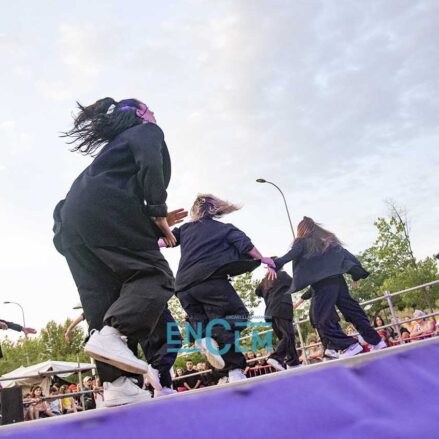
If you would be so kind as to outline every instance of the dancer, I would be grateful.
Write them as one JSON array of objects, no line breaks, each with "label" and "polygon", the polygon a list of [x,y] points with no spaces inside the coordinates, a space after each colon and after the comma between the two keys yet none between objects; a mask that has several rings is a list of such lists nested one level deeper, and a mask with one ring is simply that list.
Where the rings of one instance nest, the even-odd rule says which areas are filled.
[{"label": "dancer", "polygon": [[[336,350],[341,350],[340,358],[350,357],[362,352],[363,348],[354,338],[346,335],[332,319],[334,306],[338,308],[346,320],[354,325],[363,338],[371,345],[371,350],[380,350],[386,346],[379,335],[372,327],[365,313],[356,300],[350,295],[348,287],[342,274],[349,272],[355,266],[361,267],[361,263],[343,247],[337,237],[332,233],[324,229],[308,217],[304,217],[297,227],[297,237],[290,251],[270,265],[278,270],[287,262],[293,261],[293,279],[290,289],[290,294],[299,291],[311,285],[314,291],[312,298],[315,324],[321,334],[330,341]],[[274,274],[270,270],[268,277],[273,278]]]},{"label": "dancer", "polygon": [[301,365],[299,359],[295,345],[295,339],[293,321],[293,308],[291,295],[285,294],[289,289],[292,279],[285,271],[278,271],[276,280],[269,280],[266,276],[259,284],[255,291],[256,296],[263,297],[266,306],[265,313],[265,318],[266,322],[271,323],[273,331],[279,340],[277,347],[270,355],[267,361],[273,368],[280,371],[285,370],[284,362],[288,369]]},{"label": "dancer", "polygon": [[147,359],[155,352],[159,358],[165,354],[166,324],[173,319],[166,305],[173,292],[173,275],[157,244],[157,240],[161,235],[170,246],[176,242],[167,221],[167,215],[171,222],[180,220],[181,210],[168,215],[166,201],[171,172],[170,158],[162,130],[158,126],[153,112],[142,102],[136,99],[127,99],[117,102],[111,98],[104,98],[87,107],[79,104],[79,114],[75,117],[73,128],[65,134],[74,146],[72,150],[95,157],[93,162],[76,178],[66,198],[55,207],[54,245],[65,256],[78,289],[85,316],[91,331],[84,351],[97,360],[97,368],[103,384],[106,405],[116,405],[149,399],[150,394],[136,386],[129,374],[146,374],[149,382],[158,390],[162,390],[158,369],[153,364],[165,364],[170,359],[156,358],[152,365],[138,359],[128,346],[126,336],[134,349],[139,341]]},{"label": "dancer", "polygon": [[[245,357],[235,346],[235,334],[244,329],[249,314],[247,309],[229,281],[229,277],[254,270],[261,262],[272,261],[268,258],[264,258],[244,233],[231,224],[226,224],[215,220],[240,208],[211,194],[203,194],[197,196],[191,210],[191,221],[172,231],[181,249],[181,257],[176,278],[176,294],[188,317],[188,321],[194,330],[201,328],[203,333],[202,338],[197,340],[197,344],[213,367],[227,371],[230,383],[247,378],[242,372],[246,365]],[[221,319],[220,323],[213,326],[211,334],[205,332],[208,323],[215,319]],[[232,348],[220,355],[218,349],[222,350],[227,344]],[[168,244],[162,238],[158,244],[163,247]]]}]

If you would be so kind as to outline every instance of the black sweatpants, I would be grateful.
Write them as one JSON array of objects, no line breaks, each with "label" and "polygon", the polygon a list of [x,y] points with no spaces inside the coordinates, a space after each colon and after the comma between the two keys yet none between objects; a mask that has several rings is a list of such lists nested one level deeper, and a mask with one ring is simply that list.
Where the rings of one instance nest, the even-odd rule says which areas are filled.
[{"label": "black sweatpants", "polygon": [[286,365],[291,366],[295,366],[300,364],[299,358],[296,350],[294,328],[292,320],[275,317],[265,320],[272,324],[272,328],[274,332],[279,340],[279,342],[274,352],[270,354],[269,358],[273,358],[283,365],[285,360]]},{"label": "black sweatpants", "polygon": [[210,334],[207,334],[217,341],[221,350],[225,345],[229,345],[230,349],[222,355],[226,367],[222,370],[230,370],[239,368],[244,369],[246,366],[246,360],[243,354],[236,348],[235,343],[239,347],[239,342],[237,334],[246,327],[242,324],[248,321],[249,312],[231,284],[226,278],[222,279],[209,279],[176,294],[187,315],[188,322],[196,332],[198,327],[201,327],[203,338],[206,334],[206,328],[211,320],[220,319],[229,324],[231,329],[227,329],[221,324],[214,325]]},{"label": "black sweatpants", "polygon": [[328,341],[337,350],[345,349],[356,342],[354,338],[347,335],[342,331],[338,322],[334,322],[333,315],[334,306],[336,306],[342,314],[346,321],[352,323],[367,343],[374,345],[380,342],[381,339],[377,332],[372,327],[367,316],[356,300],[350,295],[348,287],[343,276],[334,276],[318,282],[312,285],[314,289],[313,300],[314,301],[313,308],[316,328]]},{"label": "black sweatpants", "polygon": [[[320,339],[322,343],[323,352],[327,349],[339,350],[319,329],[316,325],[316,321],[314,305],[315,301],[312,295],[309,312],[309,317],[312,327],[316,329],[318,333]],[[335,329],[344,332],[339,324],[340,318],[334,306],[331,311],[329,318]]]},{"label": "black sweatpants", "polygon": [[[128,337],[128,346],[136,353],[139,342],[149,363],[160,370],[169,365],[168,372],[176,357],[176,353],[168,353],[166,345],[166,325],[173,319],[166,305],[173,292],[173,276],[167,262],[159,251],[147,251],[123,249],[109,247],[101,248],[91,248],[84,245],[80,245],[65,249],[64,254],[78,289],[85,317],[89,325],[89,330],[96,329],[100,330],[104,325],[112,326]],[[99,375],[102,381],[113,381],[121,376],[132,375],[105,363],[96,362]],[[169,373],[163,371],[166,384],[170,379]]]}]

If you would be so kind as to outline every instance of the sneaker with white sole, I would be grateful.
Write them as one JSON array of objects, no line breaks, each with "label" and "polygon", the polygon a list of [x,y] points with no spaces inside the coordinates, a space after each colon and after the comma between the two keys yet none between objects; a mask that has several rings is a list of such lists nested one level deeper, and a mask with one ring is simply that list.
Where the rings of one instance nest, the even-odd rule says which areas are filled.
[{"label": "sneaker with white sole", "polygon": [[340,360],[342,358],[349,358],[354,356],[362,352],[363,350],[362,346],[358,343],[355,343],[353,344],[341,352],[339,356]]},{"label": "sneaker with white sole", "polygon": [[209,338],[205,337],[195,343],[198,348],[200,349],[202,354],[205,355],[208,361],[214,368],[218,369],[222,369],[225,367],[225,363],[223,359],[219,353],[219,347],[217,342],[213,338]]},{"label": "sneaker with white sole", "polygon": [[115,328],[108,326],[104,326],[101,331],[95,330],[91,331],[89,339],[84,348],[85,353],[96,360],[112,365],[122,370],[138,374],[142,374],[149,373],[148,363],[137,358],[132,351],[128,348],[126,338]]},{"label": "sneaker with white sole", "polygon": [[103,382],[104,396],[104,401],[103,403],[104,407],[111,407],[147,401],[152,399],[151,395],[149,391],[142,390],[139,386],[135,384],[135,379],[123,376],[112,382]]},{"label": "sneaker with white sole", "polygon": [[163,387],[162,386],[160,382],[160,375],[159,371],[150,365],[148,363],[148,371],[144,374],[149,384],[156,390],[161,391]]},{"label": "sneaker with white sole", "polygon": [[154,398],[157,398],[162,396],[166,396],[172,394],[177,393],[177,391],[168,387],[163,387],[162,390],[154,390]]},{"label": "sneaker with white sole", "polygon": [[296,368],[300,368],[304,367],[304,364],[299,364],[295,365],[287,365],[287,370],[296,369]]},{"label": "sneaker with white sole", "polygon": [[228,372],[228,381],[229,383],[241,381],[246,380],[247,378],[241,369],[233,369]]},{"label": "sneaker with white sole", "polygon": [[267,361],[267,365],[268,364],[274,368],[275,370],[280,371],[284,371],[286,370],[282,365],[280,362],[273,358],[269,358]]},{"label": "sneaker with white sole", "polygon": [[381,340],[378,344],[374,345],[369,345],[370,349],[371,352],[378,351],[383,349],[387,347],[387,345],[384,340]]},{"label": "sneaker with white sole", "polygon": [[324,353],[324,356],[328,358],[335,359],[339,358],[339,354],[336,350],[332,349],[326,349]]}]

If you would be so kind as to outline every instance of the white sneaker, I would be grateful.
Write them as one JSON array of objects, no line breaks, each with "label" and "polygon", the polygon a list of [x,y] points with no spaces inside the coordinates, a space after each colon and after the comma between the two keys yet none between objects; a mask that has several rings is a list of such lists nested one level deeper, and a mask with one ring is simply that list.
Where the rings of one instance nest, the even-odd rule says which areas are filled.
[{"label": "white sneaker", "polygon": [[96,330],[92,330],[89,340],[86,344],[84,350],[89,356],[97,360],[114,366],[125,371],[140,374],[144,374],[149,372],[147,363],[137,358],[128,347],[126,340],[117,329],[109,326],[104,326],[101,331]]},{"label": "white sneaker", "polygon": [[162,386],[160,382],[160,376],[159,371],[150,365],[148,365],[148,370],[146,374],[145,372],[146,379],[151,386],[156,390],[160,391],[162,390]]},{"label": "white sneaker", "polygon": [[218,380],[217,385],[221,385],[226,384],[229,382],[229,378],[227,376],[223,376],[225,377],[222,377]]},{"label": "white sneaker", "polygon": [[362,346],[358,343],[355,343],[353,344],[344,350],[340,353],[339,358],[347,358],[352,357],[362,352],[363,350]]},{"label": "white sneaker", "polygon": [[243,373],[244,372],[240,369],[233,369],[228,372],[228,381],[229,383],[236,382],[244,380],[248,379],[247,378]]},{"label": "white sneaker", "polygon": [[385,344],[384,340],[381,340],[378,344],[374,345],[369,345],[370,349],[370,351],[378,351],[383,349],[387,347],[386,342]]},{"label": "white sneaker", "polygon": [[201,351],[206,357],[208,361],[214,368],[219,369],[223,369],[225,365],[224,361],[220,354],[218,353],[219,349],[218,343],[214,339],[205,337],[198,342],[198,340],[195,344]]},{"label": "white sneaker", "polygon": [[162,390],[154,390],[154,398],[158,398],[159,397],[168,395],[172,394],[177,393],[177,391],[168,387],[163,387]]},{"label": "white sneaker", "polygon": [[104,407],[110,407],[123,405],[127,404],[147,401],[152,399],[150,392],[143,390],[134,383],[135,379],[123,376],[112,382],[103,382],[104,396],[104,401],[103,403]]},{"label": "white sneaker", "polygon": [[339,358],[339,354],[336,350],[332,349],[326,349],[324,353],[324,356],[332,359],[336,359]]},{"label": "white sneaker", "polygon": [[267,361],[267,365],[268,364],[274,368],[275,370],[279,371],[283,371],[287,370],[282,366],[282,364],[277,361],[277,360],[273,358],[269,358]]},{"label": "white sneaker", "polygon": [[287,370],[288,370],[304,367],[304,365],[302,364],[298,364],[296,365],[287,365]]}]

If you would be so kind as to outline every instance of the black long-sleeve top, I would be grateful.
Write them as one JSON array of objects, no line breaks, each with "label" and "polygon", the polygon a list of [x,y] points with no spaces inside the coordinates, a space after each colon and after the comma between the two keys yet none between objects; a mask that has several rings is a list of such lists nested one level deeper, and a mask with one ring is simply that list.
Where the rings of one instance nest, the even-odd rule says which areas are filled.
[{"label": "black long-sleeve top", "polygon": [[9,330],[10,329],[19,332],[20,332],[23,330],[23,326],[20,325],[12,322],[6,321],[2,319],[0,319],[0,322],[8,324],[7,325]]},{"label": "black long-sleeve top", "polygon": [[263,297],[266,306],[265,313],[265,319],[272,317],[292,320],[293,314],[292,300],[291,295],[286,294],[291,285],[292,279],[286,272],[280,271],[277,276],[277,279],[274,280],[271,285],[266,287],[264,280],[259,284],[255,291],[256,296]]},{"label": "black long-sleeve top", "polygon": [[155,124],[149,123],[135,126],[123,132],[103,148],[93,161],[79,176],[74,182],[64,201],[58,203],[54,213],[55,223],[54,230],[55,234],[54,243],[59,250],[84,243],[92,247],[109,246],[151,250],[158,249],[157,239],[160,233],[153,221],[153,217],[165,217],[167,213],[166,199],[168,195],[166,191],[171,175],[171,161],[162,130]]},{"label": "black long-sleeve top", "polygon": [[307,238],[296,239],[290,251],[280,258],[274,260],[277,271],[290,261],[293,261],[293,277],[289,293],[293,293],[301,290],[319,281],[332,276],[341,275],[350,272],[354,280],[367,277],[369,273],[363,269],[359,260],[342,246],[335,244],[330,245],[324,252],[310,256],[307,254]]},{"label": "black long-sleeve top", "polygon": [[181,256],[176,277],[175,288],[176,292],[181,291],[193,285],[200,283],[209,278],[223,276],[232,276],[252,271],[260,265],[260,261],[249,259],[248,252],[254,247],[249,237],[243,232],[231,224],[226,224],[210,218],[206,218],[201,220],[187,223],[179,227],[174,228],[173,232],[181,249]]}]

